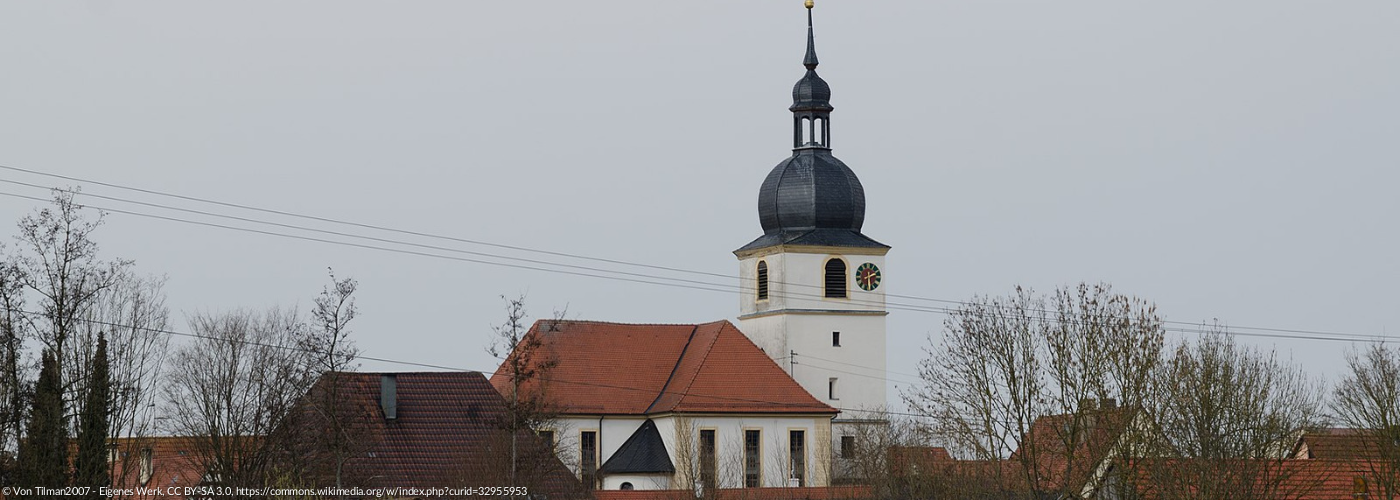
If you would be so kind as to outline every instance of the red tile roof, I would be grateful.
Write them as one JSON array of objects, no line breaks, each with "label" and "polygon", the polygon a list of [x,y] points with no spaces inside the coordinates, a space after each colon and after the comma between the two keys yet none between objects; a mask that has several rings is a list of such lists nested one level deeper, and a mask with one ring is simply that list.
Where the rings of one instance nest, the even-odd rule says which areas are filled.
[{"label": "red tile roof", "polygon": [[1104,460],[1110,458],[1111,452],[1138,411],[1127,408],[1086,410],[1078,414],[1064,414],[1041,417],[1033,422],[1027,439],[1023,439],[1021,445],[1010,457],[1010,461],[1019,462],[1028,452],[1038,483],[1036,487],[1041,491],[1056,491],[1077,494],[1090,479]]},{"label": "red tile roof", "polygon": [[[123,497],[132,499],[171,498],[183,498],[181,489],[168,490],[169,487],[187,487],[199,485],[203,481],[204,470],[197,462],[194,444],[188,437],[144,437],[140,438],[123,438],[113,441],[117,449],[116,461],[110,464],[114,488],[134,490],[135,495]],[[150,450],[150,476],[146,482],[141,481],[141,465],[143,450]],[[144,495],[139,490],[143,487],[160,492]]]},{"label": "red tile roof", "polygon": [[[521,392],[543,389],[561,413],[579,415],[638,415],[670,412],[787,413],[834,414],[838,411],[811,396],[729,321],[691,325],[655,325],[543,320],[535,323],[526,337],[540,339],[546,363],[556,363],[541,379],[525,381]],[[491,378],[491,382],[502,394],[511,395],[510,357]]]},{"label": "red tile roof", "polygon": [[[1354,500],[1358,478],[1365,478],[1367,464],[1359,461],[1313,460],[1234,460],[1211,462],[1194,459],[1139,460],[1136,467],[1138,496],[1144,499],[1175,498],[1197,494],[1201,476],[1218,478],[1215,486],[1219,488],[1219,481],[1231,481],[1236,489],[1252,489],[1255,496],[1261,500]],[[1234,474],[1234,479],[1223,479]]]},{"label": "red tile roof", "polygon": [[938,467],[947,466],[955,462],[946,448],[925,446],[891,446],[888,450],[888,459],[887,463],[891,474],[897,476],[911,475],[934,470]]}]

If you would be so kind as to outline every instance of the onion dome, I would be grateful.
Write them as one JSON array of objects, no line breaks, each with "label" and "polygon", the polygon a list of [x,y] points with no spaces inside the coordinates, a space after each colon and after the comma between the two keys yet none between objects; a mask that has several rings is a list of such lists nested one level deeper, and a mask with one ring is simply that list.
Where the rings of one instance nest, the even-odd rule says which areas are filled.
[{"label": "onion dome", "polygon": [[853,247],[888,247],[861,234],[865,213],[865,197],[863,187],[854,172],[830,152],[830,113],[834,109],[829,102],[831,94],[830,86],[816,73],[818,61],[815,49],[810,1],[808,3],[808,28],[807,49],[803,63],[807,71],[793,88],[793,104],[789,109],[794,115],[793,154],[772,169],[762,184],[758,199],[759,219],[765,235],[741,248],[738,252],[778,245],[848,246]]}]

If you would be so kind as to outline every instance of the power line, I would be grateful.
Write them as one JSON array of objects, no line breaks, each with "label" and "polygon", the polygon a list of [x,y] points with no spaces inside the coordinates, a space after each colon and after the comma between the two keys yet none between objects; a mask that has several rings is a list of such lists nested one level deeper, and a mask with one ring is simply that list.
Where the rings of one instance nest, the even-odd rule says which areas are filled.
[{"label": "power line", "polygon": [[[490,242],[335,219],[184,195],[99,181],[4,165],[0,165],[0,169],[8,170],[131,191],[272,214],[403,234],[556,256],[676,272],[738,280],[742,281],[741,276],[611,259]],[[1233,328],[1309,335],[1357,336],[1375,339],[1380,336],[1310,330],[1261,327],[1236,326]],[[963,306],[971,305],[965,301],[886,293],[886,297],[941,303]],[[772,283],[798,287],[821,288],[817,285],[776,281]],[[1196,326],[1197,323],[1165,320],[1162,323]],[[1052,312],[1045,310],[1036,310],[1040,312]],[[131,203],[150,204],[131,201]],[[261,222],[268,224],[279,224],[268,222]]]},{"label": "power line", "polygon": [[[587,273],[579,273],[444,256],[250,229],[108,208],[94,207],[111,212],[303,240],[477,263],[667,286],[736,293],[733,289],[716,290],[704,287],[728,287],[724,284],[575,265],[457,249],[298,226],[88,193],[79,193],[86,196],[260,224],[415,247],[545,265],[647,278],[643,280],[633,280]],[[398,233],[565,257],[739,280],[739,289],[746,289],[746,284],[736,276],[609,259],[459,238],[327,218],[182,195],[0,165],[4,169],[156,195],[286,216]],[[1228,333],[1248,337],[1356,342],[1393,340],[1383,336],[1309,330],[1242,326],[1231,326]],[[878,306],[896,310],[953,314],[957,311],[944,307],[921,306],[910,304],[849,299],[853,303]],[[1206,333],[1201,324],[1181,321],[1160,320],[1164,324],[1186,325],[1192,328],[1163,328],[1182,333]],[[970,302],[886,293],[886,296],[969,306]],[[821,298],[820,294],[787,293],[778,295],[793,298]],[[59,189],[52,187],[0,179],[5,182],[37,188]],[[816,285],[774,282],[797,287],[822,288]],[[681,286],[674,283],[661,283],[648,280],[666,280],[700,286]],[[0,194],[40,201],[48,200],[9,193]],[[1049,313],[1053,311],[1032,308],[1034,312]],[[1239,330],[1251,330],[1270,333],[1247,333]]]},{"label": "power line", "polygon": [[[807,359],[864,369],[875,370],[875,369],[867,366],[826,359],[804,354],[798,352],[793,355],[801,359]],[[886,369],[884,373],[899,375],[912,378],[917,380],[921,380],[921,376],[893,371]],[[902,381],[890,379],[883,377],[864,375],[848,372],[843,372],[864,376],[868,376],[872,378],[878,378],[890,382],[902,382]],[[836,370],[825,366],[824,368]]]},{"label": "power line", "polygon": [[120,189],[186,200],[278,215],[402,234],[521,251],[623,265],[726,278],[735,278],[729,275],[603,258],[482,241],[369,224],[263,208],[240,204],[177,194],[80,178],[4,165],[0,165],[0,169],[9,170]]},{"label": "power line", "polygon": [[[228,342],[312,354],[319,354],[316,350],[301,347],[251,341],[243,339],[222,338],[203,334],[184,332],[161,328],[152,328],[107,321],[91,318],[78,318],[82,321],[103,326],[137,330],[168,335],[222,342]],[[659,394],[682,396],[690,396],[729,401],[778,406],[791,406],[793,403],[767,400],[669,390],[662,389]],[[491,371],[431,364],[368,356],[356,356],[360,359],[392,364],[459,372],[480,373],[485,374]],[[540,381],[581,386],[645,392],[649,394],[658,393],[657,389],[593,382],[579,381],[553,377],[539,377]],[[921,416],[890,411],[847,408],[830,406],[842,412],[861,412],[894,415]],[[36,311],[22,310],[26,314],[43,314]],[[513,375],[501,374],[508,377]],[[820,409],[814,406],[813,410]],[[828,406],[819,402],[823,406]]]},{"label": "power line", "polygon": [[[738,293],[731,289],[734,285],[582,266],[450,248],[299,226],[189,209],[120,198],[79,192],[79,195],[240,221],[351,238],[457,253],[597,272],[619,274],[630,276],[712,287],[725,287],[722,291]],[[387,251],[442,258],[450,257],[365,245],[245,228],[99,206],[89,204],[88,207],[109,212],[253,233]],[[947,312],[946,308],[942,310],[926,306],[859,299],[847,299],[850,303],[903,310],[929,310],[935,312]],[[453,259],[462,261],[550,272],[555,271],[531,266],[518,266],[472,259]],[[823,295],[773,291],[774,297],[799,298],[821,298]],[[42,186],[5,179],[0,180],[4,182],[42,189],[61,189],[56,187]],[[42,198],[14,193],[0,192],[1,195],[40,201],[49,201]],[[624,280],[643,283],[669,285],[645,280]],[[565,273],[584,276],[602,277],[594,274],[580,273]],[[739,289],[754,288],[739,283]],[[603,277],[611,280],[619,278]]]},{"label": "power line", "polygon": [[[740,294],[740,291],[729,288],[719,289],[681,283],[674,283],[547,268],[444,255],[349,242],[275,232],[138,212],[107,207],[88,205],[89,207],[115,213],[229,230],[380,251],[456,261],[611,280],[733,294]],[[1355,342],[1387,340],[1382,337],[1341,338],[1335,337],[1242,332],[1234,330],[1222,330],[1226,334],[1250,337],[1281,339]],[[894,310],[952,315],[958,312],[953,309],[885,302],[884,308]],[[1166,331],[1193,334],[1208,334],[1213,330],[1198,328],[1162,328]],[[43,202],[51,200],[32,196],[0,191],[0,196],[7,196]],[[787,296],[801,298],[799,294],[788,293]],[[653,277],[660,280],[671,279],[666,277]],[[850,302],[864,302],[852,298]],[[774,292],[776,296],[785,296]],[[1060,321],[1057,317],[1051,320]],[[872,304],[876,302],[863,301]]]}]

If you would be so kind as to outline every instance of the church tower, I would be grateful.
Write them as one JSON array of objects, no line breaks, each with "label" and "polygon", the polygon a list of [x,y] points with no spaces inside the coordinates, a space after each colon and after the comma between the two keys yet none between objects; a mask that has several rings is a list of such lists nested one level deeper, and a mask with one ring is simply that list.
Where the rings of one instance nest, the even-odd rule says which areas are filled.
[{"label": "church tower", "polygon": [[886,403],[885,371],[886,363],[885,256],[890,247],[862,234],[866,202],[863,187],[853,171],[832,154],[830,87],[815,71],[818,65],[812,26],[812,2],[808,1],[808,38],[804,64],[806,72],[793,88],[793,153],[770,171],[759,190],[758,209],[763,235],[734,252],[741,264],[740,327],[749,337],[816,398],[844,410],[835,422],[833,439],[841,446],[842,425],[873,420],[856,410],[882,408]]}]

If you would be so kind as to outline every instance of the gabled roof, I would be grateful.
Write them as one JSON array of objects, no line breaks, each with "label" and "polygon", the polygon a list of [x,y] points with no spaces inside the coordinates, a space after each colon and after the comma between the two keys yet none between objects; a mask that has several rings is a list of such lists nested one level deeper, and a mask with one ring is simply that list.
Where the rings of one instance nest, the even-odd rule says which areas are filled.
[{"label": "gabled roof", "polygon": [[1033,422],[1027,435],[1010,458],[1012,462],[1028,458],[1035,469],[1039,483],[1033,486],[1040,491],[1080,491],[1105,464],[1105,460],[1111,459],[1115,448],[1139,412],[1135,409],[1125,407],[1084,410],[1077,414],[1063,414],[1043,416]]},{"label": "gabled roof", "polygon": [[1336,460],[1377,460],[1382,454],[1382,440],[1385,433],[1377,430],[1345,428],[1326,428],[1313,431],[1305,432],[1300,438],[1293,458]]},{"label": "gabled roof", "polygon": [[[139,437],[114,439],[112,443],[117,449],[116,461],[110,464],[114,487],[140,491],[132,498],[152,498],[166,495],[168,487],[188,487],[200,485],[203,481],[205,470],[199,465],[195,442],[191,438],[180,436],[162,436],[158,437]],[[142,460],[148,449],[150,460],[150,476],[145,483],[141,482]],[[150,490],[137,490],[145,486]]]},{"label": "gabled roof", "polygon": [[[672,412],[695,413],[775,413],[834,414],[838,411],[814,398],[728,321],[688,325],[658,325],[544,320],[535,323],[522,344],[528,345],[534,338],[540,341],[540,355],[535,356],[537,365],[553,364],[542,376],[523,381],[519,395],[542,391],[560,413],[576,415],[642,415]],[[490,379],[501,394],[513,394],[509,367],[517,352],[513,352]]]},{"label": "gabled roof", "polygon": [[619,448],[601,468],[601,472],[609,474],[631,473],[635,474],[656,473],[674,473],[675,469],[653,420],[647,419]]},{"label": "gabled roof", "polygon": [[[496,473],[502,459],[508,467],[510,460],[510,433],[503,428],[506,403],[482,374],[477,372],[355,373],[335,373],[338,403],[356,413],[353,425],[366,427],[355,431],[357,438],[366,441],[346,466],[346,477],[361,478],[367,487],[456,487],[489,480],[488,473]],[[518,457],[540,457],[540,489],[554,497],[579,489],[577,481],[544,443],[533,435],[522,431],[514,441],[519,448]],[[386,375],[395,379],[396,419],[386,419],[381,405],[381,383]],[[308,394],[315,395],[329,387],[330,376],[323,376]],[[315,434],[319,428],[300,429],[291,435]],[[302,411],[315,411],[307,407],[314,400],[309,397],[302,402]]]},{"label": "gabled roof", "polygon": [[1377,498],[1375,489],[1371,490],[1372,496],[1357,496],[1355,488],[1366,481],[1371,472],[1364,461],[1273,459],[1257,460],[1235,459],[1217,460],[1195,459],[1146,459],[1134,461],[1131,474],[1134,478],[1135,497],[1147,500],[1191,497],[1199,494],[1203,476],[1209,478],[1216,490],[1249,490],[1253,497],[1269,500],[1345,500],[1359,498]]}]

